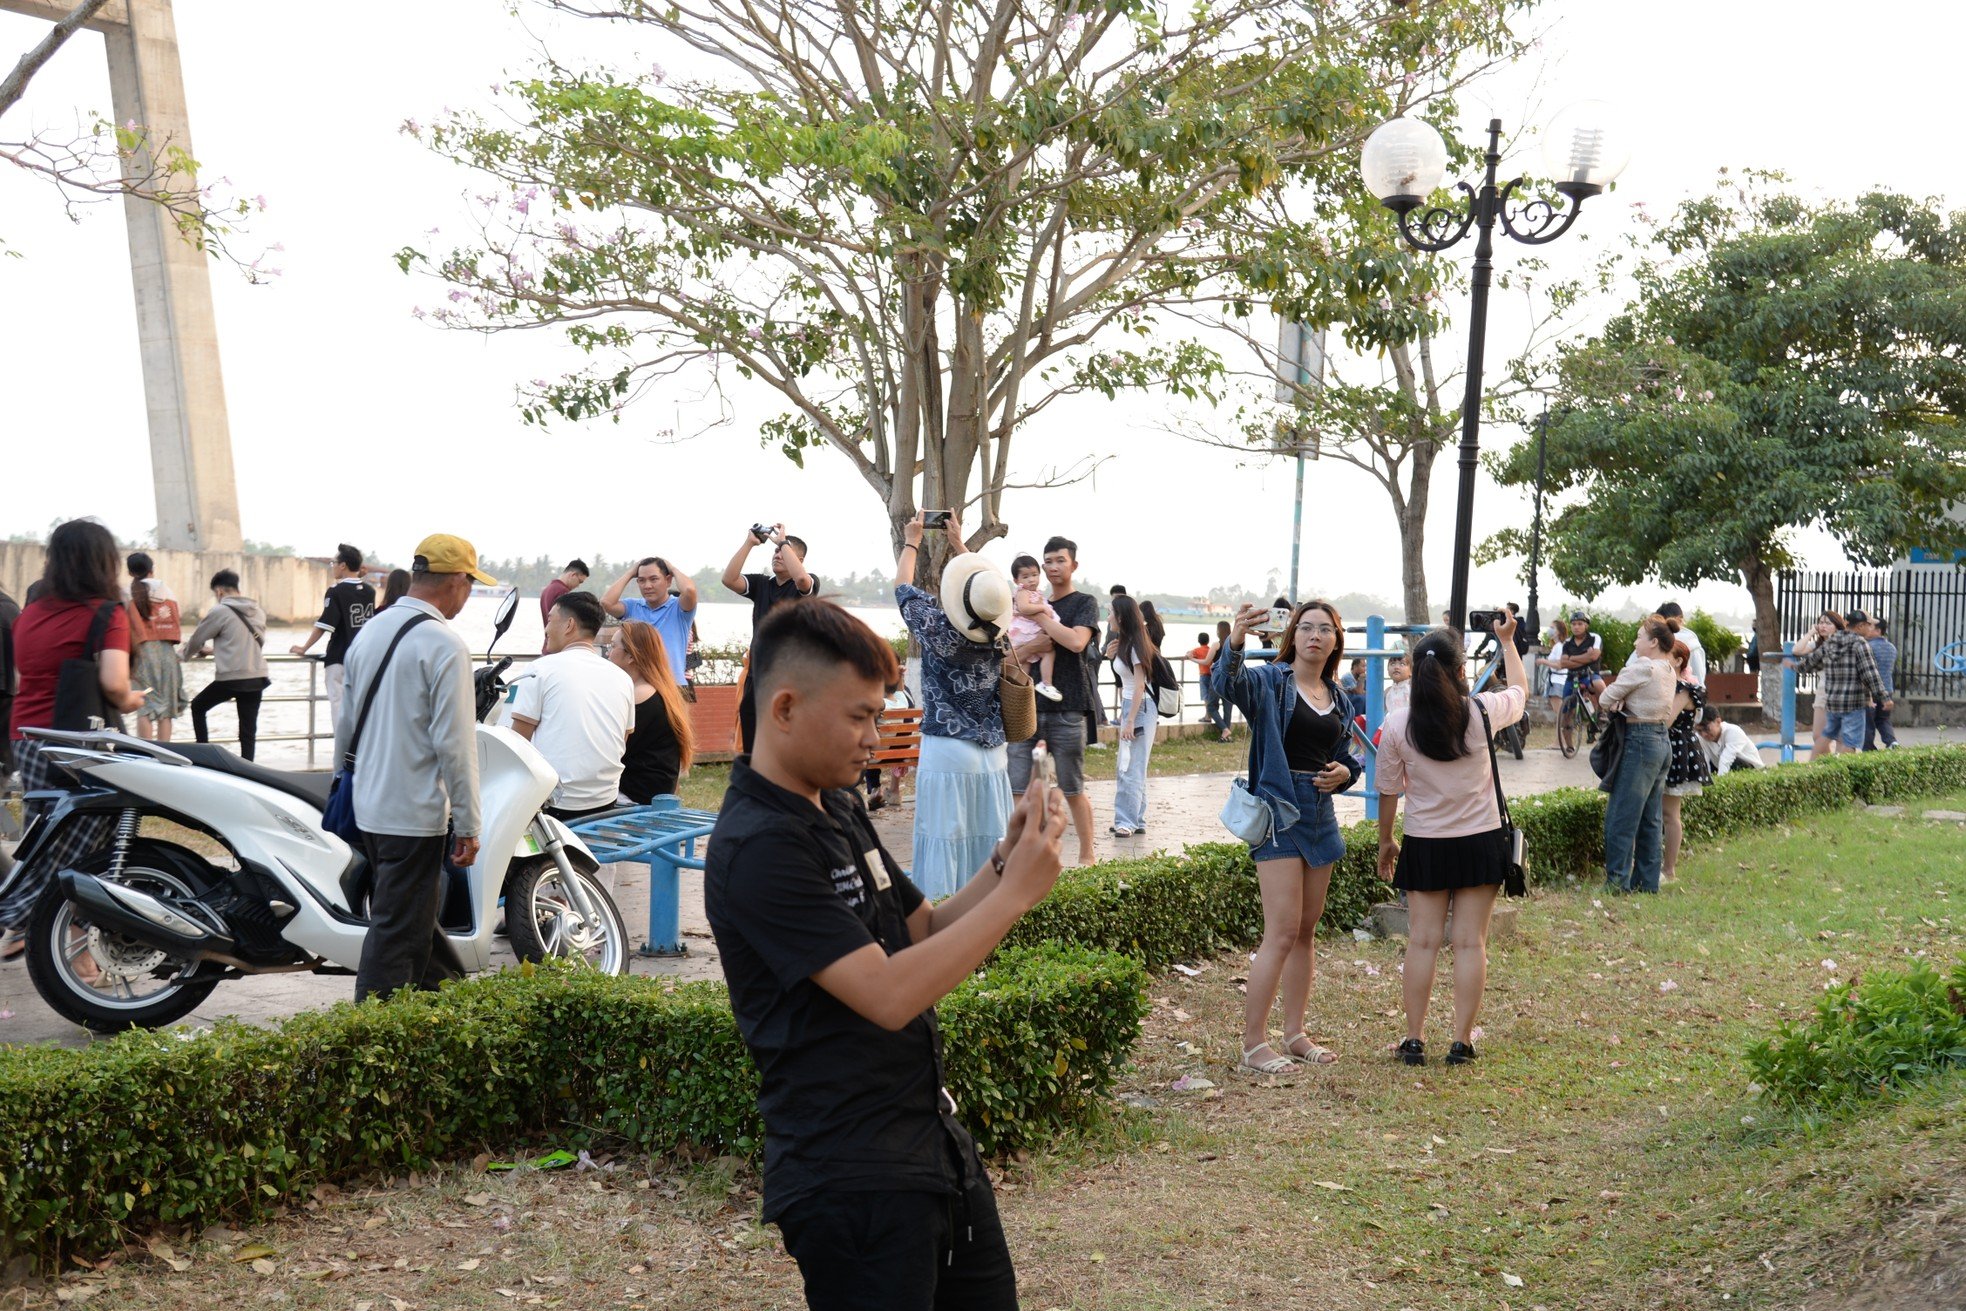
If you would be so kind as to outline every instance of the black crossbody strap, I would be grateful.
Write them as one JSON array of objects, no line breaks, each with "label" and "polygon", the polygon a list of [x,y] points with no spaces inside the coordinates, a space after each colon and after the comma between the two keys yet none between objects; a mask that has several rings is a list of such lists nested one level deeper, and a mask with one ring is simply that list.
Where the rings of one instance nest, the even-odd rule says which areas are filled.
[{"label": "black crossbody strap", "polygon": [[1493,740],[1488,713],[1478,697],[1473,697],[1472,701],[1481,716],[1491,764],[1491,771],[1501,824],[1512,827],[1508,804],[1500,781],[1496,749]]},{"label": "black crossbody strap", "polygon": [[352,766],[355,760],[356,751],[374,700],[381,685],[382,677],[397,649],[413,628],[435,616],[419,612],[408,620],[392,640],[375,672],[365,693],[348,749],[343,758],[342,766],[344,770]]},{"label": "black crossbody strap", "polygon": [[123,603],[119,601],[106,601],[98,608],[86,639],[85,658],[94,659],[101,653],[105,646],[108,626],[116,611]]}]

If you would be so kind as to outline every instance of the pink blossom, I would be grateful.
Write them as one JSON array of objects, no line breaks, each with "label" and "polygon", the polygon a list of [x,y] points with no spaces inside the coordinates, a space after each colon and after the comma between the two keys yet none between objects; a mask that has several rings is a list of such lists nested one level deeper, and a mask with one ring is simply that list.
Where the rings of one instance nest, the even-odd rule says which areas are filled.
[{"label": "pink blossom", "polygon": [[454,289],[448,293],[448,299],[455,303],[463,300],[466,294],[463,290]]}]

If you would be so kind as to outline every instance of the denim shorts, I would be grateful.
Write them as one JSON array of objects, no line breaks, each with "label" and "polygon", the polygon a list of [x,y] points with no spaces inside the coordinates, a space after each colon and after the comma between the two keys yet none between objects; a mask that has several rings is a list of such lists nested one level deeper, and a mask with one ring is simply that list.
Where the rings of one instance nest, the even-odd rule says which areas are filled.
[{"label": "denim shorts", "polygon": [[1336,819],[1332,796],[1317,789],[1314,774],[1292,772],[1291,778],[1300,815],[1296,824],[1272,834],[1269,840],[1251,852],[1255,861],[1299,857],[1314,868],[1335,864],[1345,853],[1345,841]]},{"label": "denim shorts", "polygon": [[1010,786],[1014,795],[1021,795],[1029,781],[1032,764],[1031,751],[1037,740],[1044,740],[1056,767],[1058,791],[1068,797],[1080,795],[1082,789],[1085,742],[1085,721],[1083,713],[1040,710],[1038,714],[1038,731],[1035,737],[1021,742],[1007,744],[1007,761]]},{"label": "denim shorts", "polygon": [[1824,736],[1840,742],[1846,750],[1855,751],[1861,748],[1868,706],[1847,711],[1830,711],[1826,713]]}]

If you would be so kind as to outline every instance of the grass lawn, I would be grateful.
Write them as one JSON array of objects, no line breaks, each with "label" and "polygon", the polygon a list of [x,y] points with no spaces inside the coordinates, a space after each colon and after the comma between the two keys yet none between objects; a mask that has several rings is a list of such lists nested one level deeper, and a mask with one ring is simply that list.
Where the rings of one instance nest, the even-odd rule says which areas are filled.
[{"label": "grass lawn", "polygon": [[[1230,1074],[1239,1026],[1238,953],[1154,982],[1154,1008],[1122,1092],[1137,1102],[1085,1141],[1010,1167],[1001,1199],[1027,1308],[1493,1308],[1595,1311],[1806,1308],[1811,1311],[1958,1306],[1966,1265],[1966,1072],[1841,1119],[1816,1122],[1775,1113],[1753,1097],[1739,1052],[1783,1017],[1803,1013],[1829,980],[1965,950],[1966,826],[1918,819],[1927,808],[1966,809],[1966,796],[1910,803],[1902,820],[1852,810],[1697,851],[1659,898],[1604,898],[1588,885],[1540,894],[1523,908],[1519,936],[1494,950],[1479,1063],[1462,1069],[1398,1067],[1387,1049],[1400,1036],[1398,943],[1322,941],[1311,1032],[1343,1056],[1330,1070],[1252,1084]],[[611,1171],[487,1176],[464,1167],[325,1196],[252,1233],[173,1237],[170,1255],[69,1277],[102,1286],[91,1305],[134,1308],[276,1304],[298,1308],[771,1307],[798,1305],[796,1271],[757,1216],[756,1178],[735,1161],[683,1167],[622,1160]],[[1209,1091],[1172,1092],[1182,1074],[1212,1079]],[[55,1305],[46,1288],[23,1305]]]}]

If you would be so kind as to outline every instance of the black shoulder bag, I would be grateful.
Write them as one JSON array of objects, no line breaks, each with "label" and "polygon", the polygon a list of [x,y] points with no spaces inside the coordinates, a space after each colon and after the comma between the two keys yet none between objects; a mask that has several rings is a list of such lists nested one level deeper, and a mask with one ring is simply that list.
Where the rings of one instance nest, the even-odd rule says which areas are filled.
[{"label": "black shoulder bag", "polygon": [[1471,699],[1482,718],[1499,814],[1502,822],[1503,839],[1507,847],[1507,864],[1505,869],[1504,892],[1511,897],[1526,896],[1526,878],[1523,864],[1524,846],[1522,833],[1513,824],[1500,780],[1495,746],[1486,709],[1477,697]]},{"label": "black shoulder bag", "polygon": [[89,630],[83,655],[66,659],[59,665],[52,728],[68,731],[87,731],[97,726],[94,721],[118,731],[122,728],[121,716],[109,703],[102,689],[98,658],[105,645],[108,626],[121,601],[104,601],[99,608]]},{"label": "black shoulder bag", "polygon": [[347,752],[337,764],[323,814],[323,827],[352,845],[361,842],[361,830],[354,810],[353,781],[357,747],[384,674],[399,646],[412,629],[434,616],[427,613],[418,613],[410,618],[392,639],[365,692]]}]

